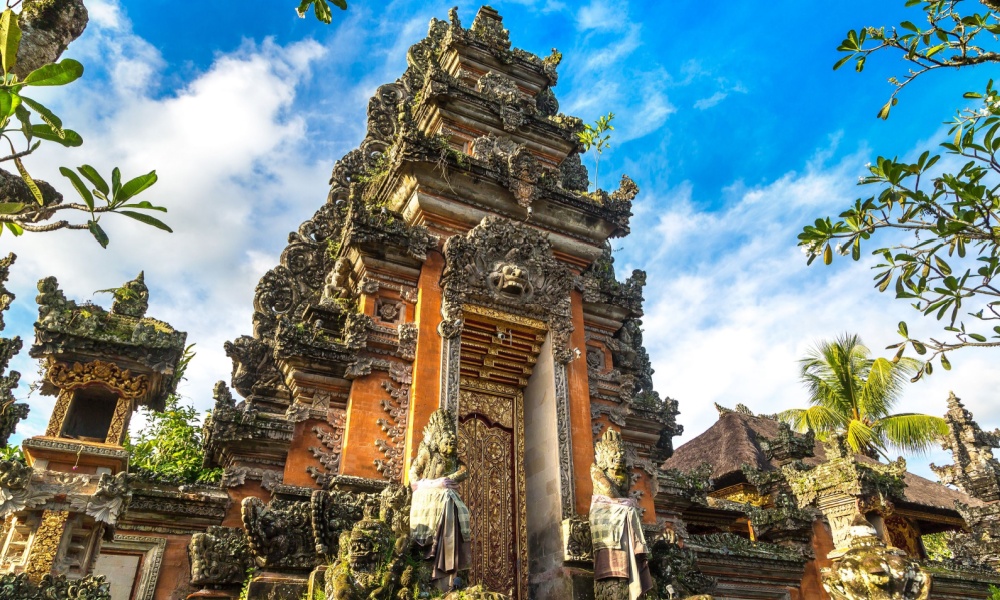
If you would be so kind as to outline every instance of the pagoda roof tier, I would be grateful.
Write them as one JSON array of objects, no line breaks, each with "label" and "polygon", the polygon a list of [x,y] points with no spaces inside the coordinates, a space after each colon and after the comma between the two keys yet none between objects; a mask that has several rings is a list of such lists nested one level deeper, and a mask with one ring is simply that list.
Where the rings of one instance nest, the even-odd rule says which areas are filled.
[{"label": "pagoda roof tier", "polygon": [[[110,361],[122,368],[149,378],[148,392],[136,399],[138,404],[162,411],[167,395],[175,389],[174,373],[184,354],[187,333],[176,330],[166,322],[145,316],[148,299],[148,292],[141,273],[136,279],[113,291],[115,298],[111,311],[89,302],[80,304],[66,298],[55,277],[43,278],[38,285],[39,317],[35,324],[35,340],[30,350],[31,358],[44,358],[70,364],[91,362],[97,360]],[[54,393],[50,383],[43,382],[42,393]]]}]

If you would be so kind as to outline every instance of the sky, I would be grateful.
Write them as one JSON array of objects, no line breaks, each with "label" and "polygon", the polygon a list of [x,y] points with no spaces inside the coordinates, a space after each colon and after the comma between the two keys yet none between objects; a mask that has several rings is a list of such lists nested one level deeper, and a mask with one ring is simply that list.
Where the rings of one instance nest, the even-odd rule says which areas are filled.
[{"label": "sky", "polygon": [[[872,288],[871,258],[807,267],[795,236],[817,217],[836,215],[864,192],[855,183],[877,155],[912,157],[936,146],[964,91],[983,87],[986,72],[934,73],[907,88],[888,122],[874,117],[891,92],[887,77],[906,72],[898,57],[872,58],[861,75],[848,68],[833,72],[837,47],[848,29],[920,19],[899,0],[810,3],[795,0],[706,2],[641,0],[504,0],[495,2],[515,45],[545,57],[554,46],[565,54],[556,91],[563,112],[591,122],[607,112],[616,114],[611,149],[602,156],[600,183],[608,187],[625,172],[639,184],[630,237],[613,241],[619,278],[636,268],[648,271],[644,325],[658,392],[679,400],[684,433],[675,446],[705,430],[718,417],[713,403],[770,413],[807,404],[796,363],[814,343],[847,332],[859,333],[877,356],[898,340],[895,323],[905,319],[916,336],[940,331],[906,304]],[[354,2],[328,26],[295,16],[293,0],[201,1],[196,12],[166,0],[87,0],[91,25],[66,53],[87,67],[81,81],[36,95],[86,140],[81,149],[44,148],[26,161],[31,173],[73,194],[57,167],[89,163],[105,174],[118,165],[127,178],[156,169],[160,181],[142,197],[167,208],[172,235],[112,215],[102,222],[112,241],[105,251],[83,231],[0,237],[0,251],[19,254],[8,285],[16,295],[5,334],[33,338],[35,282],[54,274],[70,298],[111,304],[93,291],[117,286],[144,270],[151,294],[149,314],[187,332],[197,354],[179,391],[200,410],[210,409],[212,384],[231,375],[222,342],[250,333],[254,285],[275,264],[290,232],[324,203],[333,162],[362,141],[368,97],[404,72],[406,49],[425,35],[430,18],[446,19],[452,2]],[[943,415],[949,389],[962,398],[984,428],[1000,426],[1000,375],[995,352],[970,350],[952,355],[953,368],[908,387],[898,410]],[[25,375],[17,396],[33,406],[14,439],[43,433],[53,399],[28,392],[38,366],[24,351],[11,365]],[[931,476],[926,463],[948,464],[950,455],[939,451],[909,459],[912,471]],[[459,2],[459,16],[468,27],[479,4]]]}]

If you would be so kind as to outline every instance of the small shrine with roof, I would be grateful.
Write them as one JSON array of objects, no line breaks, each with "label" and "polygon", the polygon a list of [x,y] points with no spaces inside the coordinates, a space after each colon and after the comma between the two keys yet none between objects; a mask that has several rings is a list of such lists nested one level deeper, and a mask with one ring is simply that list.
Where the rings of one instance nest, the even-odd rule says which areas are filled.
[{"label": "small shrine with roof", "polygon": [[[31,355],[44,363],[41,392],[58,398],[45,434],[23,441],[24,461],[0,460],[0,600],[86,590],[86,598],[122,600],[233,599],[287,600],[540,599],[860,599],[988,598],[988,584],[1000,584],[1000,464],[992,457],[1000,432],[984,433],[957,399],[950,400],[952,466],[937,470],[952,489],[907,473],[903,460],[887,464],[852,455],[835,438],[824,444],[746,409],[726,410],[709,430],[676,450],[678,403],[655,392],[642,329],[644,272],[617,280],[608,240],[627,235],[637,184],[623,176],[616,191],[593,190],[581,160],[580,119],[561,114],[554,92],[560,53],[542,58],[514,47],[497,11],[484,6],[466,28],[454,10],[408,51],[406,73],[378,89],[368,105],[368,128],[361,145],[335,164],[326,201],[291,235],[279,261],[256,285],[251,332],[225,344],[234,366],[228,382],[219,381],[204,429],[205,467],[224,470],[219,486],[150,482],[130,473],[123,440],[131,415],[140,406],[162,411],[184,353],[186,334],[145,315],[148,295],[142,275],[119,290],[111,310],[67,300],[52,277],[39,283],[39,317]],[[929,562],[920,536],[953,530],[956,560]],[[0,426],[7,434],[27,408],[14,404]],[[0,359],[16,351],[19,340],[5,340]]]}]

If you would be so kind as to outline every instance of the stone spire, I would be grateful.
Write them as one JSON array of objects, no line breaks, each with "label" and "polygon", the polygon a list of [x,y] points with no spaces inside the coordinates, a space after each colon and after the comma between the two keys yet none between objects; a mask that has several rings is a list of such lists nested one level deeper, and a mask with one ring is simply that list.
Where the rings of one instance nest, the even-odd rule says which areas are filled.
[{"label": "stone spire", "polygon": [[931,464],[931,468],[941,479],[942,483],[954,485],[962,491],[984,502],[992,502],[1000,500],[1000,462],[993,456],[992,448],[1000,448],[1000,428],[990,432],[983,431],[959,399],[951,392],[948,401],[949,410],[945,416],[950,431],[942,442],[942,447],[952,453],[954,464],[941,467]]}]

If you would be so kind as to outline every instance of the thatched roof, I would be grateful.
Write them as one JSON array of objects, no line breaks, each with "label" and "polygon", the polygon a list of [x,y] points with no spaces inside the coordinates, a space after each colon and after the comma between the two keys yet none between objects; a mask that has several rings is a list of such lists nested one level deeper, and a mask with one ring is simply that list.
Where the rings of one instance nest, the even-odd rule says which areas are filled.
[{"label": "thatched roof", "polygon": [[[717,422],[703,433],[676,449],[673,455],[663,463],[661,467],[687,471],[707,462],[713,466],[712,476],[718,489],[745,480],[741,470],[743,463],[763,471],[771,471],[779,469],[777,461],[767,459],[761,446],[762,441],[775,438],[779,435],[780,425],[775,419],[733,411],[722,413]],[[905,487],[905,503],[936,509],[955,510],[954,501],[977,506],[980,502],[966,494],[908,472],[904,477]],[[818,441],[814,445],[813,456],[801,459],[806,465],[814,466],[826,460],[825,444]],[[864,456],[860,460],[874,462]]]}]

